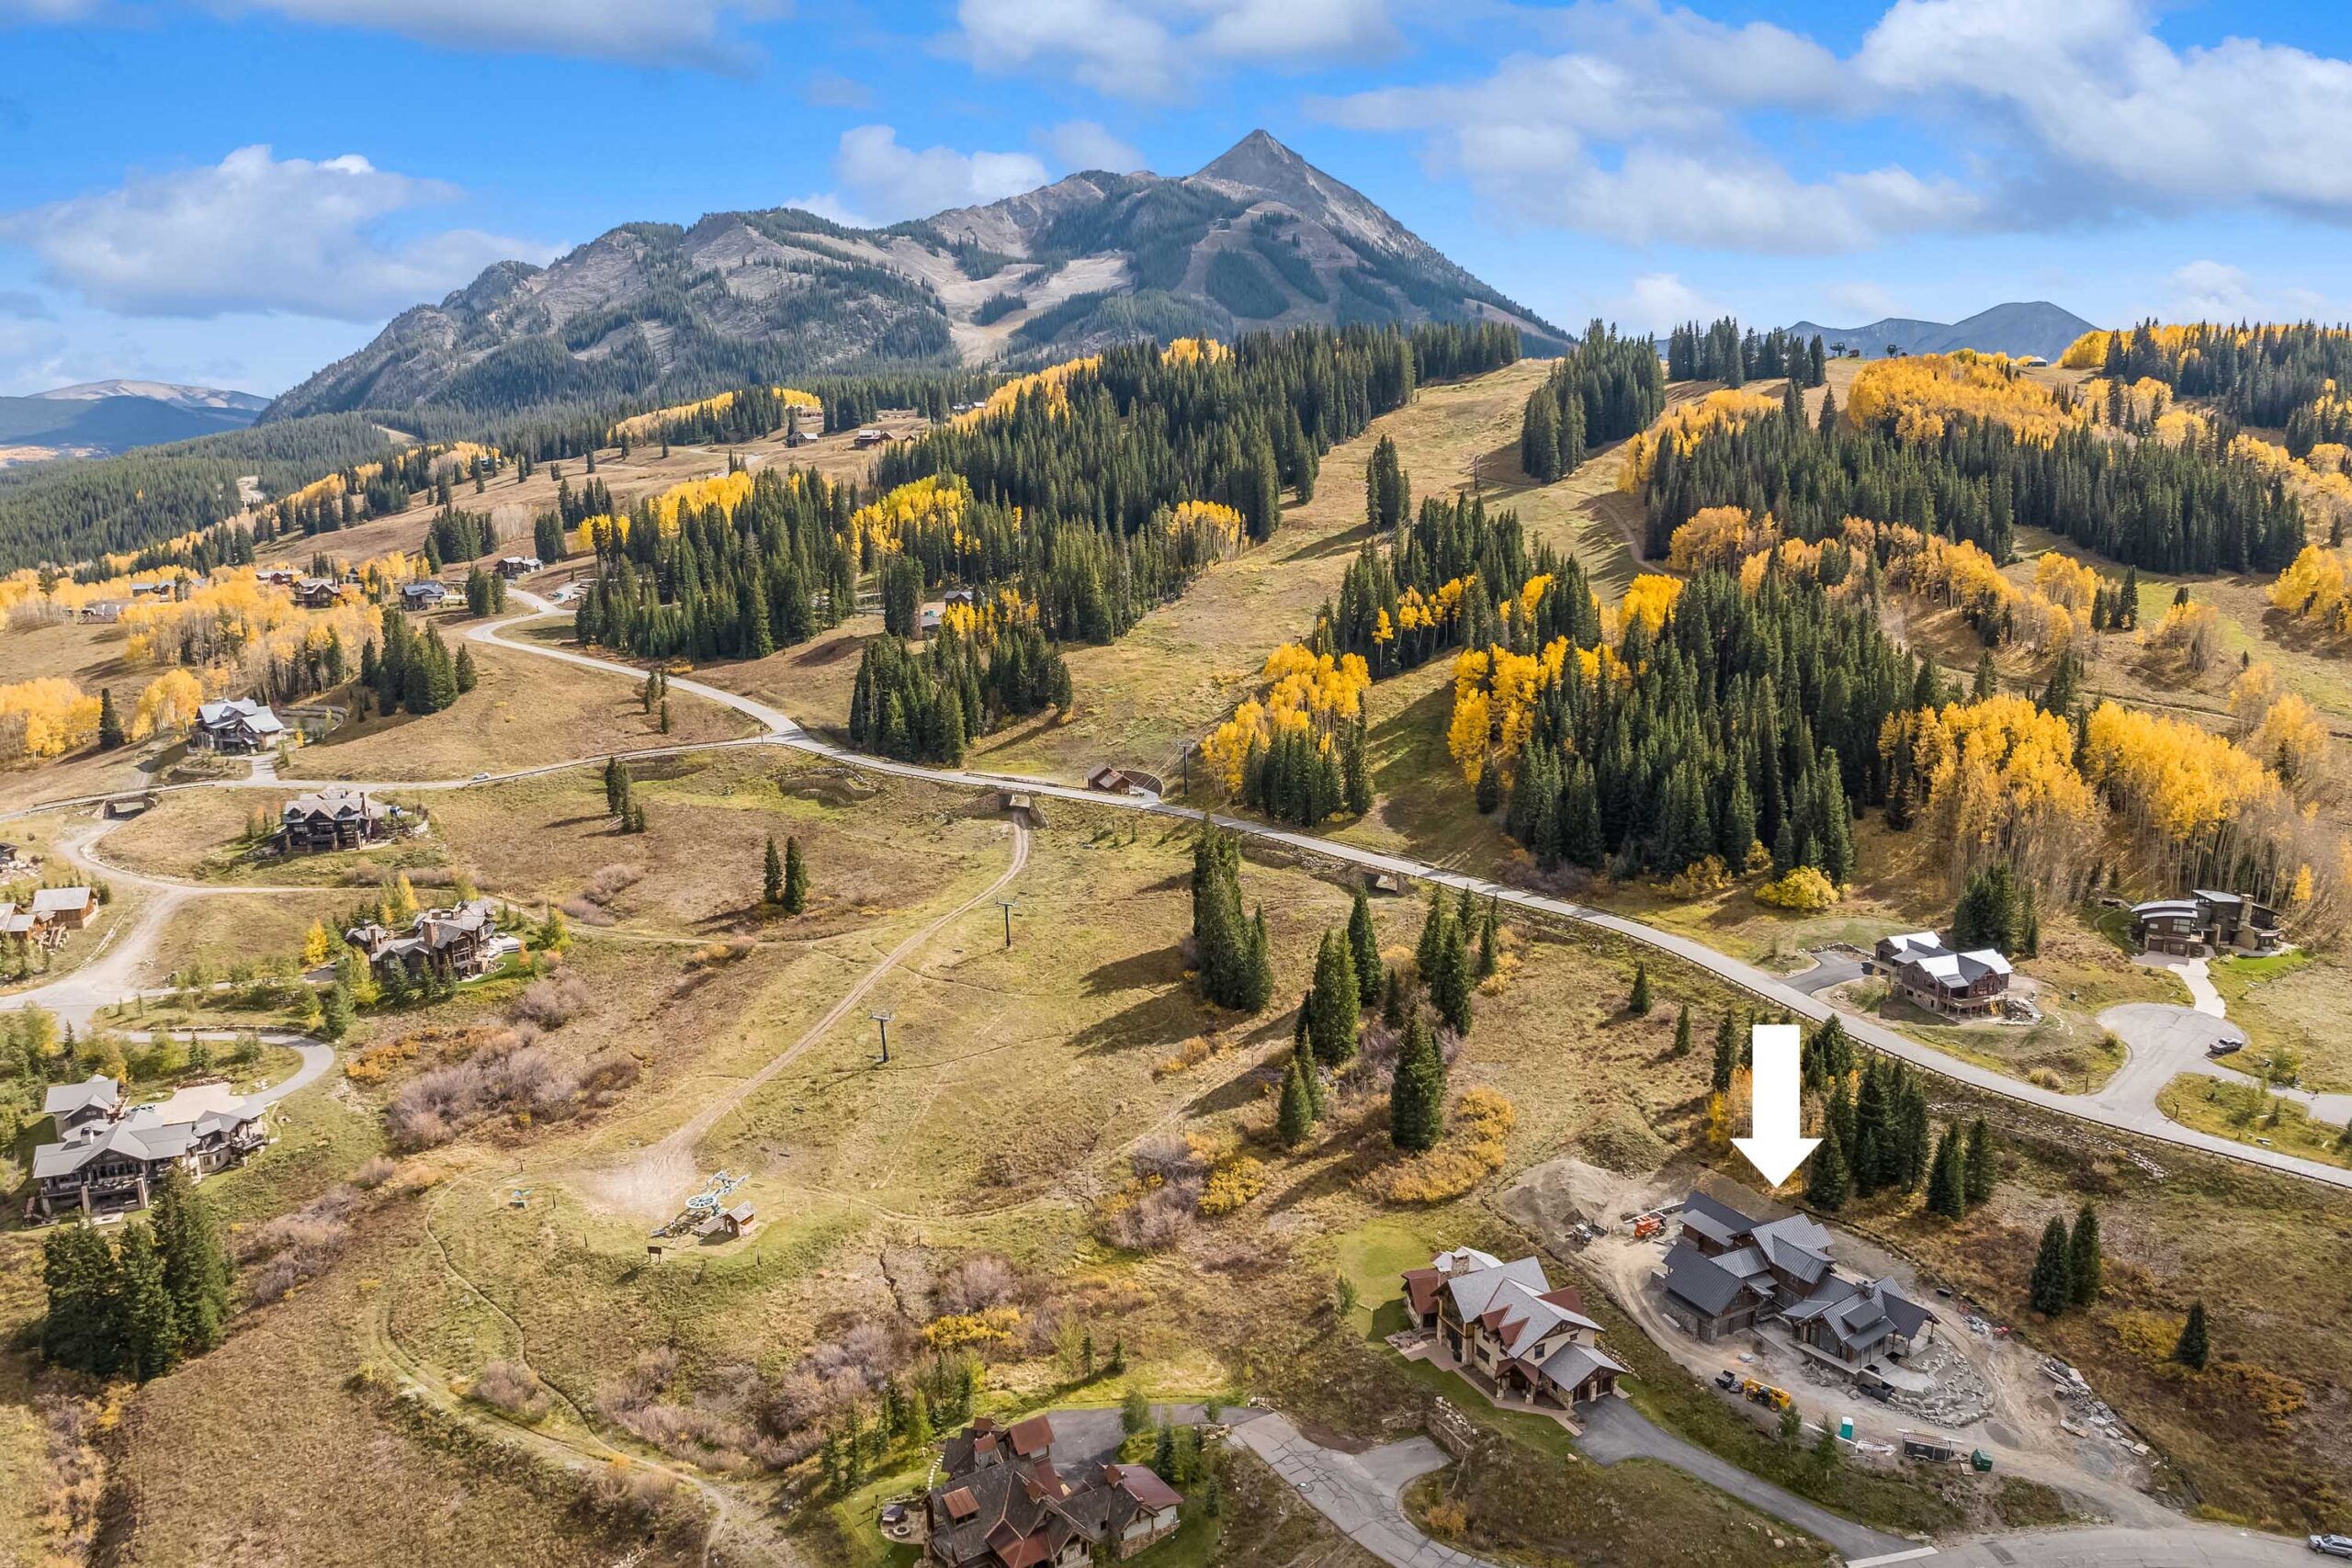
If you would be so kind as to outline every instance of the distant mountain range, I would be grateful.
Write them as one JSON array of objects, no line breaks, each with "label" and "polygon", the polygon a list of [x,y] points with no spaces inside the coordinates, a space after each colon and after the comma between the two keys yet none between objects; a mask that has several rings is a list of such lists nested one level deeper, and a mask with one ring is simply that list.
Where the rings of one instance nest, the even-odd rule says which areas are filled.
[{"label": "distant mountain range", "polygon": [[1866,357],[1883,356],[1890,344],[1905,354],[1946,353],[1962,348],[2018,356],[2038,355],[2054,362],[2077,337],[2095,329],[2092,323],[2050,302],[2037,301],[1999,304],[1960,321],[1949,323],[1893,317],[1858,327],[1829,327],[1807,321],[1796,323],[1790,331],[1806,339],[1818,333],[1826,344],[1859,347]]},{"label": "distant mountain range", "polygon": [[1259,130],[1189,177],[1088,171],[1012,198],[882,229],[852,229],[793,208],[707,215],[689,228],[650,221],[621,225],[544,267],[502,262],[440,302],[403,311],[366,348],[314,375],[272,403],[266,419],[361,409],[394,411],[424,403],[486,413],[580,400],[690,395],[751,381],[913,362],[942,364],[1081,352],[1120,336],[1214,334],[1314,322],[1498,320],[1515,324],[1540,347],[1557,345],[1562,334],[1442,255],[1374,203]]},{"label": "distant mountain range", "polygon": [[0,397],[0,465],[65,456],[101,456],[249,426],[267,405],[268,400],[242,392],[141,380],[117,379],[80,384],[24,397]]}]

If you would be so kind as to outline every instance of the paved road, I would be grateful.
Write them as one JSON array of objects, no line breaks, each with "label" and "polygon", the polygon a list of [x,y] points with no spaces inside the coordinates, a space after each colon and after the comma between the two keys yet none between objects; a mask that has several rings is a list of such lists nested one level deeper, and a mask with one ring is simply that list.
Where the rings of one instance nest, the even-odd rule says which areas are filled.
[{"label": "paved road", "polygon": [[[1588,1412],[1611,1433],[1600,1438],[1590,1419],[1578,1447],[1602,1463],[1645,1457],[1680,1468],[1832,1544],[1852,1568],[1915,1562],[1939,1568],[2282,1568],[2316,1562],[2298,1540],[2188,1522],[2160,1529],[2106,1527],[2022,1533],[1933,1547],[1889,1537],[1838,1519],[1659,1431],[1622,1402],[1604,1401]],[[1351,1456],[1306,1440],[1286,1418],[1266,1412],[1235,1434],[1350,1538],[1395,1568],[1495,1568],[1494,1564],[1429,1539],[1406,1518],[1399,1498],[1409,1481],[1446,1465],[1449,1456],[1424,1437]],[[1600,1415],[1605,1409],[1623,1411],[1628,1429],[1620,1435],[1616,1417]],[[1063,1416],[1056,1415],[1057,1439]]]},{"label": "paved road", "polygon": [[1813,997],[1841,985],[1862,978],[1865,973],[1863,962],[1859,958],[1817,956],[1814,968],[1786,977],[1786,984],[1792,988]]},{"label": "paved road", "polygon": [[[2160,1530],[2101,1528],[2031,1533],[1956,1544],[1940,1549],[1929,1561],[1934,1568],[2286,1568],[2324,1562],[2297,1541],[2218,1527],[2186,1524]],[[1860,1561],[1849,1568],[1863,1568]]]},{"label": "paved road", "polygon": [[[2260,1086],[2261,1080],[2235,1065],[2244,1056],[2211,1057],[2208,1048],[2224,1038],[2244,1043],[2245,1032],[2220,1015],[2220,998],[2207,986],[2213,1009],[2183,1007],[2160,1003],[2124,1003],[2099,1013],[2098,1022],[2122,1041],[2130,1052],[2125,1065],[2089,1100],[2111,1111],[2153,1111],[2159,1092],[2180,1073],[2200,1073],[2248,1086]],[[2352,1120],[2352,1094],[2317,1092],[2281,1087],[2270,1092],[2304,1107],[2314,1120],[2340,1126]]]},{"label": "paved road", "polygon": [[1855,1524],[1746,1472],[1654,1424],[1624,1400],[1604,1399],[1578,1408],[1577,1418],[1585,1431],[1577,1445],[1589,1457],[1606,1465],[1644,1458],[1670,1465],[1828,1543],[1848,1558],[1872,1558],[1911,1550],[1916,1543]]},{"label": "paved road", "polygon": [[[1099,1462],[1114,1457],[1125,1439],[1122,1408],[1115,1406],[1062,1407],[1046,1412],[1054,1429],[1054,1454],[1057,1462]],[[1153,1422],[1182,1426],[1201,1424],[1208,1418],[1204,1405],[1194,1404],[1153,1404]],[[1222,1406],[1218,1421],[1237,1429],[1251,1423],[1274,1417],[1272,1412],[1254,1406]]]}]

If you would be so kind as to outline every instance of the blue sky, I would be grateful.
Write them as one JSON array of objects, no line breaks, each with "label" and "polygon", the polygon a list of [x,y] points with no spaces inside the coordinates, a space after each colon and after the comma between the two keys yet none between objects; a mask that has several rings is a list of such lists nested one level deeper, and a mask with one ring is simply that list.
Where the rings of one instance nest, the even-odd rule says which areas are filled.
[{"label": "blue sky", "polygon": [[1262,125],[1508,294],[1571,327],[1598,313],[1642,330],[1697,313],[1855,324],[1889,312],[1949,319],[2007,299],[2049,299],[2102,323],[2157,315],[2352,316],[2352,8],[2329,4],[2152,4],[2149,0],[1601,1],[1561,6],[1385,0],[0,0],[0,394],[115,375],[276,391],[366,342],[398,308],[441,295],[503,256],[543,261],[618,222],[788,203],[878,222],[1002,196],[1085,165],[1188,172]]}]

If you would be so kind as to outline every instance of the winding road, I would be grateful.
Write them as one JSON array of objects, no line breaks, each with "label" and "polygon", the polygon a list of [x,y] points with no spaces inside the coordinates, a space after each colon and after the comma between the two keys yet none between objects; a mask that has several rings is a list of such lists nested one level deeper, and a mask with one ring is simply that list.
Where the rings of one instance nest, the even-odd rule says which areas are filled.
[{"label": "winding road", "polygon": [[[1688,963],[1796,1017],[1818,1022],[1837,1017],[1854,1039],[1930,1073],[1974,1089],[2074,1120],[2352,1190],[2352,1170],[2183,1127],[2164,1116],[2151,1097],[2069,1096],[1952,1056],[1810,994],[1790,981],[1728,956],[1694,939],[1609,911],[1327,838],[1175,805],[1150,796],[1113,795],[1031,776],[968,769],[943,769],[876,757],[817,739],[779,708],[708,683],[682,676],[671,678],[672,689],[727,706],[763,725],[766,734],[735,740],[645,749],[623,757],[672,755],[745,746],[779,745],[873,772],[933,783],[988,789],[1017,788],[1034,795],[1201,822],[1362,869],[1469,892],[1526,912],[1578,922]],[[604,763],[602,754],[453,781],[311,780],[273,775],[163,786],[163,789],[314,787],[330,784],[375,790],[430,790],[477,787]],[[502,635],[514,626],[559,611],[536,594],[515,588],[523,612],[468,628],[467,638],[638,681],[644,671],[628,663]],[[1,816],[0,820],[111,799],[118,793],[52,802]],[[204,891],[194,884],[166,884],[186,895]],[[121,955],[109,954],[108,964],[125,966]],[[153,900],[144,919],[155,919]]]}]

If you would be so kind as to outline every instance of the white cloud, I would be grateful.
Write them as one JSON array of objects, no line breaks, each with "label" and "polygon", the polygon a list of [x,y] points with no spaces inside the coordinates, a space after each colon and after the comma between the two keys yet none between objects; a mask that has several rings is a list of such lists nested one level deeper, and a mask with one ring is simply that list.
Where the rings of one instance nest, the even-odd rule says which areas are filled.
[{"label": "white cloud", "polygon": [[378,169],[356,153],[326,160],[275,159],[266,145],[232,152],[219,165],[129,177],[120,187],[0,215],[0,243],[26,246],[39,258],[44,280],[100,308],[128,315],[211,317],[240,310],[304,314],[350,321],[370,320],[461,285],[490,263],[507,258],[545,259],[551,248],[460,228],[393,240],[383,232],[387,219],[456,200],[462,193],[446,183]]},{"label": "white cloud", "polygon": [[1035,140],[1058,167],[1071,172],[1096,168],[1114,173],[1130,173],[1145,167],[1145,156],[1137,148],[1106,130],[1099,122],[1082,119],[1061,122],[1037,133]]},{"label": "white cloud", "polygon": [[2328,299],[2315,291],[2294,286],[2260,284],[2244,268],[2209,259],[2199,259],[2183,265],[2168,276],[2167,320],[2278,321],[2329,318],[2333,313]]},{"label": "white cloud", "polygon": [[1231,60],[1274,64],[1314,64],[1380,55],[1396,48],[1399,40],[1385,0],[1210,0],[1195,7],[1210,14],[1199,38],[1212,52]]},{"label": "white cloud", "polygon": [[820,69],[811,72],[807,78],[806,92],[807,101],[814,106],[831,108],[862,109],[871,107],[875,95],[865,84],[831,70]]},{"label": "white cloud", "polygon": [[1901,314],[1900,307],[1887,290],[1877,283],[1865,280],[1852,280],[1831,285],[1826,291],[1833,323],[1863,324]]},{"label": "white cloud", "polygon": [[269,12],[299,21],[385,31],[452,51],[528,53],[615,60],[632,64],[681,65],[742,74],[760,62],[760,51],[729,33],[729,23],[773,16],[782,7],[758,0],[665,0],[657,7],[634,0],[565,0],[552,6],[544,0],[217,0],[223,9]]},{"label": "white cloud", "polygon": [[1149,99],[1171,98],[1210,62],[1308,70],[1391,52],[1401,43],[1385,0],[958,0],[956,47],[977,66],[988,72],[1065,72],[1080,84],[1109,96]]},{"label": "white cloud", "polygon": [[1118,0],[958,0],[959,42],[974,64],[984,71],[1005,73],[1065,68],[1078,82],[1108,95],[1155,97],[1170,96],[1176,84],[1176,56],[1167,29],[1155,18]]},{"label": "white cloud", "polygon": [[1708,299],[1675,273],[1658,272],[1636,276],[1623,295],[1605,300],[1604,315],[1633,333],[1663,333],[1687,321],[1710,321],[1733,313],[1725,307]]},{"label": "white cloud", "polygon": [[2352,63],[2251,39],[2231,38],[2211,48],[2174,49],[2156,37],[2150,6],[2138,0],[2073,0],[2056,6],[2032,0],[1899,0],[1872,29],[1853,62],[1860,76],[1880,91],[1911,96],[1949,96],[1993,107],[2011,118],[2046,161],[2073,176],[2057,193],[2127,209],[2157,209],[2191,204],[2270,204],[2352,220]]},{"label": "white cloud", "polygon": [[1033,153],[985,151],[967,153],[940,145],[916,151],[900,145],[894,127],[867,124],[843,132],[833,164],[842,204],[882,222],[927,216],[946,209],[988,203],[1042,186],[1049,179],[1046,164]]},{"label": "white cloud", "polygon": [[[2247,38],[2177,50],[2157,34],[2158,0],[1894,0],[1848,59],[1814,39],[1765,22],[1732,27],[1657,0],[1591,0],[1561,11],[1535,14],[1528,30],[1566,49],[1510,56],[1480,80],[1377,90],[1310,106],[1329,120],[1363,130],[1422,134],[1433,171],[1457,175],[1506,210],[1531,220],[1624,238],[1771,251],[1859,249],[1922,231],[2047,229],[2132,215],[2257,207],[2352,223],[2352,62]],[[1870,135],[1804,135],[1820,151],[1799,175],[1761,137],[1758,115],[1792,118],[1804,133],[1830,119],[1869,127]],[[1899,146],[1857,169],[1852,147]],[[1659,176],[1687,182],[1679,191],[1649,188]],[[1789,140],[1776,118],[1772,141]]]}]

